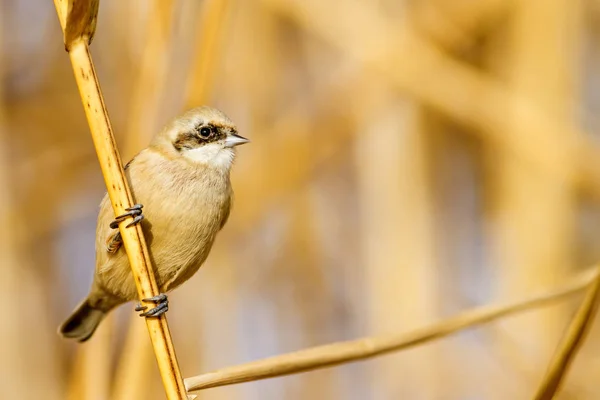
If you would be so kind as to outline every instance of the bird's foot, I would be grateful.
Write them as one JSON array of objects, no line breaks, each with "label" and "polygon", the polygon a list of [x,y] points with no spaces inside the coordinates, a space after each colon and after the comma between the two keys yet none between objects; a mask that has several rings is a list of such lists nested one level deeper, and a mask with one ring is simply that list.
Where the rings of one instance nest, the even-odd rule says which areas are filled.
[{"label": "bird's foot", "polygon": [[168,311],[168,298],[166,294],[162,293],[156,296],[150,298],[142,299],[142,301],[147,302],[152,302],[156,304],[156,306],[150,310],[146,311],[148,307],[143,305],[140,303],[136,306],[135,310],[136,312],[143,311],[145,312],[140,313],[140,317],[158,317]]},{"label": "bird's foot", "polygon": [[125,209],[127,212],[123,214],[116,217],[114,221],[111,222],[110,227],[112,229],[117,229],[120,222],[129,217],[133,217],[133,221],[129,223],[126,227],[128,228],[140,222],[144,217],[142,211],[143,205],[139,204],[136,204],[133,206]]}]

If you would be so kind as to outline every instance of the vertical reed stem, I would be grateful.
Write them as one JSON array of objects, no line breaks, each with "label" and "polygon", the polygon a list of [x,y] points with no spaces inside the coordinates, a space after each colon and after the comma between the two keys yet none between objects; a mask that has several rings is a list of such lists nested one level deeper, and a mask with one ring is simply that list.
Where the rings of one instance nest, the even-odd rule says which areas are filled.
[{"label": "vertical reed stem", "polygon": [[[76,80],[104,178],[115,215],[123,214],[134,202],[125,177],[119,154],[115,142],[110,122],[92,60],[88,45],[89,39],[94,34],[91,24],[95,24],[95,14],[97,10],[97,0],[87,0],[87,5],[81,5],[82,0],[76,1],[54,0],[63,31],[67,32],[65,45],[68,50]],[[187,399],[186,393],[173,346],[166,318],[163,314],[158,318],[147,318],[146,322],[168,399]],[[159,294],[143,233],[139,224],[129,228],[124,227],[129,221],[119,227],[140,298],[152,297]],[[76,18],[85,18],[90,25],[85,26]],[[74,8],[78,11],[77,15],[72,15]],[[79,29],[78,36],[72,31]],[[76,25],[71,30],[69,24]]]}]

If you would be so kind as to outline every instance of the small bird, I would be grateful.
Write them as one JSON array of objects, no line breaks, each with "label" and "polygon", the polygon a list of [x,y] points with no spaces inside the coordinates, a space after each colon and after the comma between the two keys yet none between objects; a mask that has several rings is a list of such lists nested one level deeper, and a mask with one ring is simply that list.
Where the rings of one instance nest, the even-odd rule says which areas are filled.
[{"label": "small bird", "polygon": [[147,312],[147,306],[138,305],[135,311],[144,311],[140,315],[146,317],[157,317],[168,310],[168,301],[166,293],[176,288],[192,276],[206,260],[216,236],[228,219],[232,201],[230,170],[235,157],[235,147],[250,141],[239,135],[233,122],[219,110],[205,106],[195,108],[172,120],[155,136],[150,145],[135,156],[125,167],[126,176],[137,204],[115,219],[109,198],[105,195],[100,205],[96,231],[96,266],[92,286],[88,295],[59,328],[60,335],[82,342],[90,338],[106,314],[119,305],[137,298],[136,287],[118,228],[118,223],[127,218],[133,218],[127,227],[137,223],[141,223],[154,267],[158,285],[162,293],[158,296],[143,300],[157,304]]}]

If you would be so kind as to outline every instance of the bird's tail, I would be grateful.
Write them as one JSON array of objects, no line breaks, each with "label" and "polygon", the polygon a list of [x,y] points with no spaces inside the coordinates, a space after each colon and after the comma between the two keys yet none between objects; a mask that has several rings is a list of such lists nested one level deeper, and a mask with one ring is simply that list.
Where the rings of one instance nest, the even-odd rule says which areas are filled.
[{"label": "bird's tail", "polygon": [[104,317],[106,313],[99,309],[92,307],[88,298],[86,298],[73,312],[59,328],[59,332],[63,337],[75,339],[80,342],[83,342],[90,338]]}]

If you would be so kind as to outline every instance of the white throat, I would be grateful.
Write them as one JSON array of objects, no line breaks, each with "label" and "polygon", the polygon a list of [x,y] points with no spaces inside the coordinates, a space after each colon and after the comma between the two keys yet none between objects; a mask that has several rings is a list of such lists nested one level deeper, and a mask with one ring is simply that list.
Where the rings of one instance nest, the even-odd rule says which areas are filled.
[{"label": "white throat", "polygon": [[234,160],[235,154],[233,149],[225,147],[219,143],[209,143],[194,149],[187,149],[183,152],[183,156],[197,163],[204,164],[223,170],[229,171]]}]

